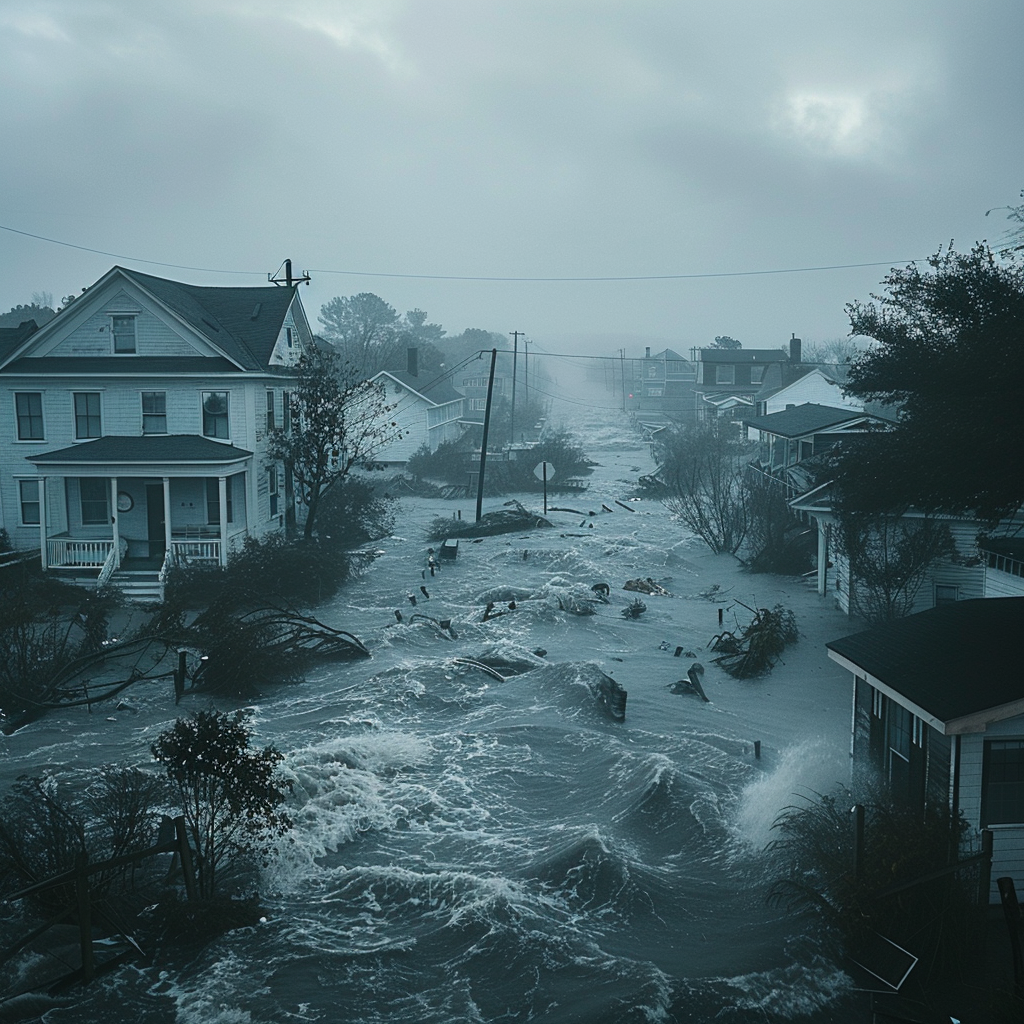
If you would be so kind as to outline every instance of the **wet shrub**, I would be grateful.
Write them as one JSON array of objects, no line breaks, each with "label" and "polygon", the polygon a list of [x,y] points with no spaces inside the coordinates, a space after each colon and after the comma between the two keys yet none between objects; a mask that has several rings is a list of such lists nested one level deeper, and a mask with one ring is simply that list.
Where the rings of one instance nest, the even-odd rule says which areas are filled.
[{"label": "wet shrub", "polygon": [[727,630],[713,638],[709,645],[721,654],[714,661],[735,678],[752,678],[769,672],[780,658],[786,646],[797,641],[799,636],[795,614],[778,603],[772,608],[747,609],[755,614],[752,620],[747,626],[735,632]]},{"label": "wet shrub", "polygon": [[[783,809],[772,827],[778,836],[768,846],[775,877],[767,893],[769,904],[817,914],[852,954],[878,933],[921,956],[918,971],[933,977],[960,970],[970,963],[969,951],[976,945],[983,916],[977,904],[978,869],[975,865],[925,881],[918,881],[945,868],[958,856],[970,855],[971,833],[963,817],[952,818],[944,809],[921,808],[899,800],[879,787],[859,796],[842,785],[830,794],[820,794]],[[860,872],[854,872],[854,832],[851,807],[859,802],[866,810]],[[889,890],[914,881],[918,883],[889,894]]]}]

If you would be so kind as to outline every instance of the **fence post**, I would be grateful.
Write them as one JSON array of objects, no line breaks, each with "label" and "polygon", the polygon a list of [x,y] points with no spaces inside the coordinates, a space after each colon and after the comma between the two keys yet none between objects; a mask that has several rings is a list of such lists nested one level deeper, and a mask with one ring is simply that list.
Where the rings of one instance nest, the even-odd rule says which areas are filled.
[{"label": "fence post", "polygon": [[981,853],[984,858],[981,862],[979,873],[979,903],[983,906],[988,906],[991,883],[991,878],[994,832],[990,829],[982,829],[981,834]]},{"label": "fence post", "polygon": [[853,873],[855,881],[860,881],[863,873],[865,810],[863,805],[856,804],[850,810],[853,817]]},{"label": "fence post", "polygon": [[1024,993],[1024,958],[1022,954],[1020,931],[1021,912],[1012,877],[999,877],[997,881],[1000,897],[1009,934],[1014,976],[1014,992],[1019,1000]]},{"label": "fence post", "polygon": [[174,823],[183,878],[188,899],[195,899],[197,895],[197,888],[191,849],[189,845],[185,824],[184,816],[179,816],[174,819]]},{"label": "fence post", "polygon": [[94,972],[94,962],[91,929],[91,907],[88,874],[88,852],[80,851],[76,858],[76,871],[75,884],[80,934],[81,968],[82,980],[87,982],[92,979]]}]

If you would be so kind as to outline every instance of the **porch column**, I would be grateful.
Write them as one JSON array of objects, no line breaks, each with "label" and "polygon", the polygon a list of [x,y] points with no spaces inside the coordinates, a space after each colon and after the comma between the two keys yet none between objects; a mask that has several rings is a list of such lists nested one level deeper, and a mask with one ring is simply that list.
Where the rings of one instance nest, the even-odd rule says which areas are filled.
[{"label": "porch column", "polygon": [[115,476],[110,478],[111,496],[111,502],[110,506],[112,514],[111,517],[115,566],[120,568],[120,548],[119,543],[120,539],[117,506],[118,478]]},{"label": "porch column", "polygon": [[48,567],[47,535],[46,528],[47,519],[46,496],[46,477],[39,477],[38,482],[39,516],[40,520],[41,567],[45,571]]},{"label": "porch column", "polygon": [[165,560],[172,552],[171,509],[169,487],[169,477],[162,477],[164,518],[165,530]]},{"label": "porch column", "polygon": [[829,526],[818,518],[816,522],[817,532],[817,560],[818,564],[817,583],[817,591],[820,596],[826,595],[827,581],[828,543],[828,536]]},{"label": "porch column", "polygon": [[223,568],[227,563],[227,494],[226,477],[222,475],[218,479],[219,515],[220,543],[220,564]]}]

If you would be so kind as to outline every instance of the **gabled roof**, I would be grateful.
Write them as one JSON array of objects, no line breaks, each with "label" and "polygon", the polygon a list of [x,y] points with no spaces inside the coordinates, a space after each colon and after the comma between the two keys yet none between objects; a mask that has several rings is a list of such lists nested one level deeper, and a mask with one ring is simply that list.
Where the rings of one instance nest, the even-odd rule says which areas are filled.
[{"label": "gabled roof", "polygon": [[689,363],[688,359],[671,349],[667,348],[647,358],[660,360],[688,362]]},{"label": "gabled roof", "polygon": [[863,676],[893,699],[946,734],[982,730],[986,724],[1024,713],[1024,685],[1020,665],[1020,637],[1024,629],[1024,596],[967,600],[944,605],[826,643],[831,658]]},{"label": "gabled roof", "polygon": [[40,464],[83,464],[181,462],[229,463],[250,457],[253,452],[197,435],[147,435],[143,436],[106,436],[58,450],[26,456],[28,461]]},{"label": "gabled roof", "polygon": [[875,422],[879,419],[858,410],[824,406],[814,403],[805,403],[772,414],[743,421],[746,426],[765,432],[788,438],[802,437],[842,425],[849,426],[862,422],[866,424]]},{"label": "gabled roof", "polygon": [[[262,370],[267,368],[283,326],[284,319],[295,297],[298,286],[219,287],[199,286],[169,280],[115,266],[83,295],[40,329],[40,339],[57,331],[99,289],[111,283],[118,277],[140,289],[220,351],[237,366],[245,370]],[[0,346],[0,360],[27,348],[23,342],[5,351]]]},{"label": "gabled roof", "polygon": [[400,383],[432,404],[436,406],[463,400],[464,396],[453,388],[447,375],[432,377],[415,376],[405,371],[384,370],[375,375],[374,379],[387,376]]},{"label": "gabled roof", "polygon": [[262,369],[267,366],[281,330],[285,316],[299,286],[217,287],[190,285],[116,267],[127,277],[148,291],[200,333],[247,369]]}]

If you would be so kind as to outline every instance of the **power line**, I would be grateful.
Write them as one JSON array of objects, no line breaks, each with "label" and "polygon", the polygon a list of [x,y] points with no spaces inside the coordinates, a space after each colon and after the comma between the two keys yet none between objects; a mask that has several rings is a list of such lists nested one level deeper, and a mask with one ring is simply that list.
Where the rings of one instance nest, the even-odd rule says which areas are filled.
[{"label": "power line", "polygon": [[[531,283],[595,283],[691,280],[792,274],[878,267],[919,262],[925,258],[914,258],[887,261],[754,270],[641,275],[577,276],[500,276],[433,274],[420,274],[315,268],[306,272],[333,275],[412,280],[430,280],[476,282]],[[262,272],[192,266],[153,260],[111,252],[48,237],[0,224],[2,230],[54,244],[125,261],[198,272],[243,276],[263,276]]]}]

